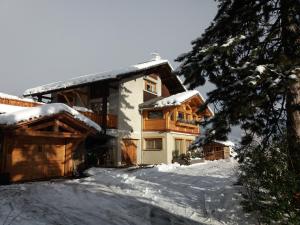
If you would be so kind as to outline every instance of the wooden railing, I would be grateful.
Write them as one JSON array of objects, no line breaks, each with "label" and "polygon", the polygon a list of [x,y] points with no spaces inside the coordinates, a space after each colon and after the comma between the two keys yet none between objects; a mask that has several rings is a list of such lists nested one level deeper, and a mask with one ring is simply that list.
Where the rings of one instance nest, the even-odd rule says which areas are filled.
[{"label": "wooden railing", "polygon": [[181,121],[173,121],[165,119],[144,119],[143,128],[144,131],[171,131],[187,133],[194,134],[199,134],[200,132],[199,126],[194,124],[189,123],[185,123]]},{"label": "wooden railing", "polygon": [[[103,126],[102,115],[91,112],[79,112],[81,113],[92,120],[93,121],[101,126],[102,124]],[[106,118],[107,120],[107,128],[113,129],[117,129],[118,125],[118,119],[116,115],[108,114]]]},{"label": "wooden railing", "polygon": [[169,129],[173,131],[188,133],[193,134],[198,134],[200,133],[200,129],[198,125],[189,123],[186,123],[182,121],[170,121],[169,125]]}]

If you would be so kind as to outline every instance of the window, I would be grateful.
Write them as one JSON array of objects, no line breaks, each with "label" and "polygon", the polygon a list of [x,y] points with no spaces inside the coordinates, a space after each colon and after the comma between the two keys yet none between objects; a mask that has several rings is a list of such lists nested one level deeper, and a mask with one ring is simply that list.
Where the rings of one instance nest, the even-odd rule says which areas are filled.
[{"label": "window", "polygon": [[184,120],[185,118],[184,113],[182,112],[178,112],[178,114],[177,119],[180,120]]},{"label": "window", "polygon": [[148,114],[148,119],[163,119],[163,112],[161,111],[149,111]]},{"label": "window", "polygon": [[145,90],[153,93],[157,93],[156,87],[156,83],[152,82],[148,80],[145,80]]},{"label": "window", "polygon": [[146,150],[162,150],[162,138],[152,138],[148,139],[145,139],[145,146]]},{"label": "window", "polygon": [[186,150],[188,151],[189,150],[189,146],[192,144],[192,140],[186,140]]},{"label": "window", "polygon": [[183,146],[183,140],[181,139],[175,139],[175,152],[179,152],[177,153],[181,154],[185,153]]}]

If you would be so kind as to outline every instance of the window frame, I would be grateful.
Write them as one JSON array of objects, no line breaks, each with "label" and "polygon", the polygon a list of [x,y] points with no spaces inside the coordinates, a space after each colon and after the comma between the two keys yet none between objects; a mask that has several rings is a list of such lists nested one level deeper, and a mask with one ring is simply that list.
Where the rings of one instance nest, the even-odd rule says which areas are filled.
[{"label": "window frame", "polygon": [[[146,79],[143,81],[145,82],[144,86],[144,90],[151,93],[156,94],[157,94],[157,83],[154,82]],[[151,90],[148,90],[147,85],[149,85],[150,89]]]},{"label": "window frame", "polygon": [[[163,138],[144,138],[144,151],[162,151],[163,149]],[[155,147],[151,148],[147,148],[147,142],[149,141],[154,141],[154,142],[153,145]],[[160,147],[162,148],[155,148],[157,147],[157,143],[155,141],[159,141],[158,140],[161,142]]]},{"label": "window frame", "polygon": [[[164,112],[161,110],[150,110],[152,111],[148,111],[147,114],[147,119],[150,120],[160,120],[164,119]],[[158,113],[162,113],[161,114],[162,117],[151,118],[149,117],[150,113],[156,113],[154,112]]]}]

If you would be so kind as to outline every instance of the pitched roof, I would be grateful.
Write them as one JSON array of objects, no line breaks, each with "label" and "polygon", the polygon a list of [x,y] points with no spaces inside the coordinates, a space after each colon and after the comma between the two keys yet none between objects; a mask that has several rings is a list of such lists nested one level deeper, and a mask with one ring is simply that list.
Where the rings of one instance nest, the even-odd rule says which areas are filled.
[{"label": "pitched roof", "polygon": [[228,141],[223,141],[215,140],[212,142],[215,142],[221,144],[225,146],[232,147],[236,146],[235,145],[232,141],[226,140]]},{"label": "pitched roof", "polygon": [[89,127],[93,128],[98,131],[100,132],[101,131],[101,127],[97,124],[77,111],[64,104],[60,103],[55,103],[53,104],[46,104],[39,106],[35,107],[31,107],[25,108],[21,107],[20,106],[18,111],[17,107],[15,112],[12,108],[7,107],[8,111],[11,109],[13,110],[9,112],[4,114],[0,114],[0,125],[10,126],[20,124],[18,123],[26,122],[32,120],[39,119],[43,117],[55,115],[62,113],[68,113],[74,118],[82,122]]},{"label": "pitched roof", "polygon": [[[120,78],[125,76],[129,74],[141,72],[149,69],[164,65],[166,65],[172,70],[173,70],[168,60],[160,59],[155,59],[150,61],[134,65],[121,69],[104,72],[100,73],[84,75],[82,76],[76,77],[66,81],[61,81],[40,86],[26,90],[23,95],[28,96],[38,94],[43,94],[48,93],[52,91],[59,90],[72,87],[90,83],[104,80]],[[182,84],[179,78],[176,76],[177,80]]]},{"label": "pitched roof", "polygon": [[194,96],[197,95],[204,101],[203,98],[198,91],[194,90],[190,91],[188,91],[179,93],[166,97],[158,97],[147,101],[141,104],[140,103],[140,108],[160,108],[172,106],[176,106],[180,105],[185,101]]},{"label": "pitched roof", "polygon": [[[204,103],[205,101],[205,100],[198,90],[192,90],[191,91],[187,91],[179,93],[166,97],[159,97],[151,99],[139,105],[140,108],[143,109],[151,109],[169,107],[174,106],[178,106],[194,96],[198,96]],[[211,115],[214,115],[213,111],[212,111],[209,106],[208,109]]]},{"label": "pitched roof", "polygon": [[21,98],[17,96],[4,93],[0,92],[0,98],[5,99],[9,99],[21,101],[28,102],[34,102],[34,100],[30,98]]}]

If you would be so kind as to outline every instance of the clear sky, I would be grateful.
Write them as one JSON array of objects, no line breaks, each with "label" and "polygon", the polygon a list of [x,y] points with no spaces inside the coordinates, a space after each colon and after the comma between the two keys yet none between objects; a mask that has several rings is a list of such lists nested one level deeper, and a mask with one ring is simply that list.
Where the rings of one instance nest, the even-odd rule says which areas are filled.
[{"label": "clear sky", "polygon": [[[173,66],[177,66],[174,60],[178,55],[191,49],[190,41],[200,36],[210,23],[217,12],[216,1],[210,0],[95,0],[0,0],[0,74],[1,78],[0,91],[11,94],[21,95],[25,89],[39,85],[66,79],[85,74],[115,69],[145,61],[151,58],[150,53],[157,52],[164,58],[169,59]],[[207,87],[201,87],[201,91],[205,96]]]}]

